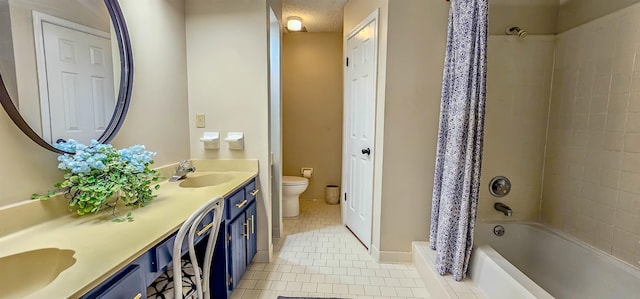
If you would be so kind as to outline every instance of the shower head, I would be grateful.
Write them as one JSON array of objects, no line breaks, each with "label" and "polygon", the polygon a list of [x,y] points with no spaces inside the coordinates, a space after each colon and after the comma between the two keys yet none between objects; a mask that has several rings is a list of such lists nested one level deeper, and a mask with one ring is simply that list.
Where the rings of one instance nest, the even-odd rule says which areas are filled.
[{"label": "shower head", "polygon": [[523,30],[519,27],[515,26],[510,26],[512,27],[507,27],[505,31],[507,35],[516,35],[521,38],[525,38],[528,34],[527,31]]}]

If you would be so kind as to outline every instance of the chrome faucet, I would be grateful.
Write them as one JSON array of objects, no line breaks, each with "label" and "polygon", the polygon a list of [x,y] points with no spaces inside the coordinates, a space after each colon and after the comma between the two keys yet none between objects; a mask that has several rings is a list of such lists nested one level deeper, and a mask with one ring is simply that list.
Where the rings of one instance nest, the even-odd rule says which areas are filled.
[{"label": "chrome faucet", "polygon": [[180,180],[185,179],[188,173],[193,172],[195,172],[196,169],[192,164],[190,160],[184,160],[179,163],[179,164],[176,170],[176,172],[169,180],[170,182],[174,182]]},{"label": "chrome faucet", "polygon": [[506,216],[512,216],[512,209],[508,206],[505,204],[501,202],[498,202],[494,204],[494,209],[501,212]]}]

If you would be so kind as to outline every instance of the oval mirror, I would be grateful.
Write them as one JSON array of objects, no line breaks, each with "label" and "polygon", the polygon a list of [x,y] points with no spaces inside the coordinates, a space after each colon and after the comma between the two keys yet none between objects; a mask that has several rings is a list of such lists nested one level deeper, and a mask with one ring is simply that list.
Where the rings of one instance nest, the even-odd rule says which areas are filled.
[{"label": "oval mirror", "polygon": [[123,122],[129,105],[132,86],[133,70],[131,46],[124,18],[117,0],[0,0],[0,102],[14,123],[32,140],[45,148],[55,152],[62,153],[55,145],[71,138],[86,145],[93,139],[105,144],[113,139]]}]

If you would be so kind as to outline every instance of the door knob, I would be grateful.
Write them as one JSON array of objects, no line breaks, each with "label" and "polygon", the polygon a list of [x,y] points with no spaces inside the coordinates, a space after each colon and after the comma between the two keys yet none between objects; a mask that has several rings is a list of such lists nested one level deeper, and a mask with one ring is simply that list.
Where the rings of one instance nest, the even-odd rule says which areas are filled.
[{"label": "door knob", "polygon": [[371,151],[370,148],[365,148],[367,149],[363,149],[361,150],[362,154],[370,155]]}]

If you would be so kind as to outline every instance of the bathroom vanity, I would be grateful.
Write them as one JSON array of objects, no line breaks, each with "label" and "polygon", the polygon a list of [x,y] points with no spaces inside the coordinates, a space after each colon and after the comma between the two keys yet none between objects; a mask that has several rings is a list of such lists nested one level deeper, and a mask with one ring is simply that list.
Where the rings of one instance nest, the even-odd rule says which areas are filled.
[{"label": "bathroom vanity", "polygon": [[[109,220],[110,214],[101,214],[79,217],[70,213],[34,226],[29,226],[0,238],[0,265],[4,257],[44,249],[72,253],[73,257],[65,256],[72,261],[60,262],[57,255],[51,254],[38,268],[39,274],[24,273],[35,280],[24,279],[23,285],[3,286],[3,295],[19,298],[146,298],[146,287],[165,270],[172,260],[171,252],[175,235],[181,224],[193,211],[213,197],[223,197],[225,201],[224,213],[213,262],[211,282],[213,298],[228,298],[257,252],[257,190],[256,181],[258,162],[254,160],[202,160],[193,162],[199,171],[189,174],[187,180],[161,183],[157,198],[145,207],[133,210],[134,222],[116,223]],[[198,238],[200,247],[207,242],[202,242],[208,234],[206,225],[212,220],[211,216],[200,224],[203,234]],[[0,215],[7,215],[6,211],[0,211]],[[31,206],[40,202],[30,202]]]}]

